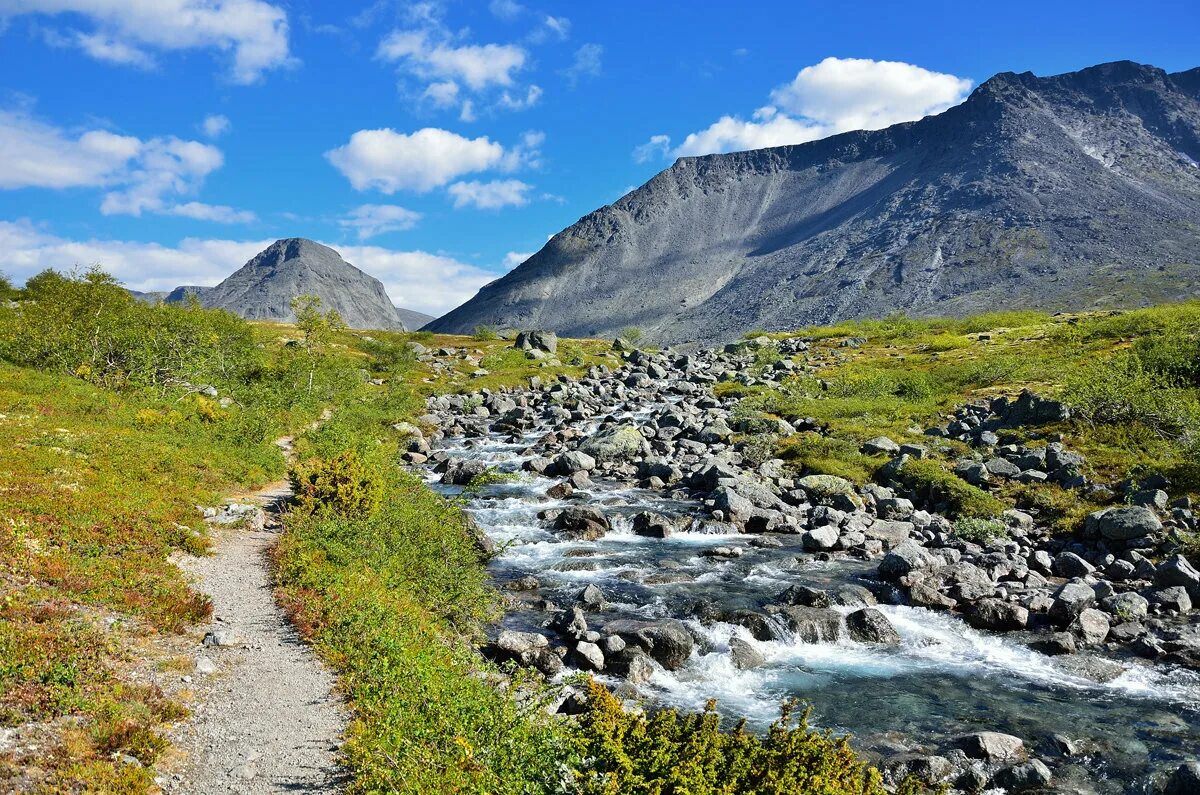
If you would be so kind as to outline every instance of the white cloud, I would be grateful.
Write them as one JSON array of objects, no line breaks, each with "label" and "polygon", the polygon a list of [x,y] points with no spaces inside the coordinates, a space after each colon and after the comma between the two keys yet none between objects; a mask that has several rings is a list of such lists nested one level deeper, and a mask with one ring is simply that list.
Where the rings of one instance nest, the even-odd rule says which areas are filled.
[{"label": "white cloud", "polygon": [[543,22],[544,26],[556,36],[560,39],[566,39],[569,35],[571,28],[571,23],[569,19],[564,17],[558,17],[547,15]]},{"label": "white cloud", "polygon": [[855,129],[876,129],[938,113],[964,100],[971,87],[970,80],[900,62],[830,58],[801,70],[791,82],[775,88],[770,95],[772,104],[758,109],[749,121],[728,114],[704,129],[690,134],[674,149],[667,148],[671,138],[659,134],[634,150],[634,159],[647,159],[659,150],[664,155],[688,156],[802,143]]},{"label": "white cloud", "polygon": [[459,95],[459,85],[453,81],[434,82],[427,86],[423,94],[423,98],[430,100],[435,106],[443,108],[457,104]]},{"label": "white cloud", "polygon": [[509,271],[521,264],[537,252],[513,252],[509,251],[503,258],[502,265],[505,271]]},{"label": "white cloud", "polygon": [[494,44],[456,46],[449,43],[433,41],[434,32],[422,30],[396,30],[387,36],[379,46],[377,56],[388,61],[399,61],[420,78],[434,80],[455,80],[477,91],[494,85],[510,86],[514,84],[513,73],[525,67],[527,52],[519,46]]},{"label": "white cloud", "polygon": [[[50,234],[26,221],[0,221],[0,268],[19,282],[46,268],[65,270],[78,266],[100,265],[130,288],[145,291],[166,291],[183,284],[215,285],[273,242],[269,240],[240,241],[221,239],[186,238],[174,247],[152,243],[96,239],[73,241]],[[438,316],[468,299],[482,286],[497,278],[498,274],[445,256],[421,251],[397,251],[375,246],[333,246],[345,259],[383,282],[391,299],[400,306]]]},{"label": "white cloud", "polygon": [[250,211],[240,210],[224,205],[212,205],[194,201],[168,207],[161,212],[171,215],[221,223],[251,223],[257,220],[256,214]]},{"label": "white cloud", "polygon": [[896,123],[917,119],[940,112],[961,102],[970,90],[973,82],[949,74],[934,72],[907,63],[864,59],[840,59],[831,57],[801,70],[792,81],[771,91],[771,101],[784,112],[811,119],[840,131],[856,129],[881,129]]},{"label": "white cloud", "polygon": [[361,130],[354,133],[347,144],[327,152],[325,157],[359,190],[376,189],[389,195],[401,189],[425,192],[445,184],[461,175],[502,166],[512,153],[506,153],[504,147],[486,137],[469,139],[449,131],[436,128],[426,128],[407,134],[385,129]]},{"label": "white cloud", "polygon": [[523,206],[529,202],[528,193],[533,187],[519,180],[511,179],[486,182],[476,181],[457,182],[450,185],[447,191],[454,200],[454,206],[458,208],[473,206],[480,209],[498,209],[508,206]]},{"label": "white cloud", "polygon": [[671,141],[670,136],[663,134],[659,134],[653,136],[645,143],[635,148],[633,152],[633,157],[636,162],[641,163],[654,159],[665,157],[670,150]]},{"label": "white cloud", "polygon": [[492,0],[489,4],[489,9],[492,14],[498,18],[510,21],[517,18],[525,11],[525,7],[513,0]]},{"label": "white cloud", "polygon": [[503,92],[499,99],[499,104],[504,107],[513,110],[522,110],[533,106],[539,101],[544,91],[538,85],[530,85],[522,97],[520,94],[514,95],[507,91]]},{"label": "white cloud", "polygon": [[572,65],[563,72],[572,86],[576,85],[582,77],[597,77],[602,71],[601,61],[603,53],[603,46],[593,43],[581,45],[575,52]]},{"label": "white cloud", "polygon": [[217,114],[210,114],[204,118],[201,127],[205,135],[210,138],[216,138],[228,132],[231,128],[231,123],[227,116]]},{"label": "white cloud", "polygon": [[94,27],[88,32],[68,27],[55,32],[54,41],[78,47],[93,58],[113,63],[148,67],[154,64],[153,52],[210,49],[232,54],[231,80],[242,84],[257,82],[266,71],[295,63],[289,52],[287,15],[283,8],[261,0],[0,0],[0,28],[4,21],[22,15],[69,15],[67,25],[72,24],[75,15],[85,18]]},{"label": "white cloud", "polygon": [[412,229],[422,217],[420,213],[395,205],[364,204],[354,209],[337,221],[341,226],[355,231],[360,240],[388,232]]},{"label": "white cloud", "polygon": [[98,130],[70,132],[37,120],[22,111],[0,111],[0,149],[6,156],[0,159],[0,189],[37,188],[108,188],[101,204],[101,213],[138,215],[146,211],[224,222],[243,222],[254,219],[252,213],[194,202],[175,206],[173,199],[197,193],[207,175],[224,164],[222,152],[209,144],[166,136],[144,139]]}]

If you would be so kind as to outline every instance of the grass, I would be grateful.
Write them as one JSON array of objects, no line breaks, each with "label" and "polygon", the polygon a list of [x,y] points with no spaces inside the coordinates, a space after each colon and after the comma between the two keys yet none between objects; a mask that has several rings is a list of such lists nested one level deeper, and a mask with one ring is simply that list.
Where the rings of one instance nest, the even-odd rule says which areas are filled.
[{"label": "grass", "polygon": [[[960,319],[919,319],[897,316],[875,321],[859,321],[771,336],[799,336],[811,341],[810,360],[816,371],[789,377],[777,388],[719,384],[719,392],[743,398],[738,411],[744,417],[814,418],[830,429],[828,437],[807,433],[780,440],[777,452],[802,472],[840,475],[861,483],[870,479],[877,464],[858,452],[862,442],[879,434],[940,450],[942,461],[918,464],[928,487],[932,478],[953,502],[981,515],[997,507],[960,488],[943,469],[948,461],[969,451],[959,443],[926,437],[924,428],[945,422],[945,416],[964,403],[1028,389],[1065,400],[1075,408],[1076,420],[1054,427],[1016,430],[1019,435],[1061,433],[1067,445],[1087,456],[1089,476],[1108,483],[1163,472],[1185,493],[1200,492],[1200,470],[1195,453],[1200,433],[1200,301],[1130,311],[1051,316],[1036,312],[993,313]],[[1094,505],[1076,496],[1060,494],[1053,485],[999,488],[1000,495],[1043,510],[1062,531],[1072,530]],[[841,346],[848,337],[859,340],[855,348]]]}]

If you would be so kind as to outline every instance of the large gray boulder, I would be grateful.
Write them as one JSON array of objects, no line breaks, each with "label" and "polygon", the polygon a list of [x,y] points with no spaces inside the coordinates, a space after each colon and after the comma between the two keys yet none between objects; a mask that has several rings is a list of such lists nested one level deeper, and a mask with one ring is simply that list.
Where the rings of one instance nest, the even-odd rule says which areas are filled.
[{"label": "large gray boulder", "polygon": [[1100,513],[1096,520],[1098,531],[1103,538],[1116,541],[1125,541],[1144,537],[1161,530],[1162,524],[1154,511],[1144,506],[1131,505],[1116,508],[1112,508]]},{"label": "large gray boulder", "polygon": [[649,452],[649,445],[638,429],[630,425],[618,425],[599,431],[584,441],[579,450],[600,461],[637,458]]},{"label": "large gray boulder", "polygon": [[959,738],[957,744],[969,758],[995,762],[1017,761],[1023,759],[1025,755],[1024,743],[1021,739],[1012,735],[996,732],[985,731],[971,734]]},{"label": "large gray boulder", "polygon": [[684,624],[675,620],[642,621],[630,619],[621,619],[607,623],[604,628],[605,633],[620,636],[629,647],[641,649],[667,670],[676,670],[685,665],[695,646],[695,640]]},{"label": "large gray boulder", "polygon": [[931,567],[937,565],[937,559],[922,547],[914,542],[910,541],[903,541],[888,552],[879,565],[879,574],[883,579],[896,580],[909,574],[914,571]]}]

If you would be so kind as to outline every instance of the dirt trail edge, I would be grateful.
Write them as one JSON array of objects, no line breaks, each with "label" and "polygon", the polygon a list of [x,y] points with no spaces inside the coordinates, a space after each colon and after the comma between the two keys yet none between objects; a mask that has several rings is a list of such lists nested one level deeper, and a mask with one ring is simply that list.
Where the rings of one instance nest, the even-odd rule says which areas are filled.
[{"label": "dirt trail edge", "polygon": [[[160,767],[159,785],[169,793],[274,793],[278,792],[337,793],[344,789],[343,773],[338,764],[338,750],[348,717],[335,689],[335,680],[310,647],[303,643],[274,599],[268,552],[276,538],[276,512],[292,493],[287,483],[281,481],[249,494],[233,496],[211,521],[216,545],[211,556],[176,560],[197,588],[212,597],[213,619],[197,649],[193,715],[173,731],[174,760]],[[285,456],[291,457],[291,439],[277,442]]]}]

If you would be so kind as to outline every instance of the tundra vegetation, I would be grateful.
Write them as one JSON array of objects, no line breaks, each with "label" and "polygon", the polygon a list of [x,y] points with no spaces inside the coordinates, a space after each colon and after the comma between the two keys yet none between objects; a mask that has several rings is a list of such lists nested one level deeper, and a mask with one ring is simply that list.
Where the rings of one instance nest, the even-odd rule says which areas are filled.
[{"label": "tundra vegetation", "polygon": [[[336,670],[353,712],[344,750],[353,792],[882,793],[878,775],[843,739],[811,728],[794,704],[764,737],[721,725],[715,713],[629,712],[605,689],[590,682],[581,716],[550,719],[543,708],[554,692],[528,674],[497,669],[474,652],[499,608],[465,514],[398,464],[425,396],[440,391],[471,391],[581,374],[589,364],[616,360],[605,342],[563,340],[553,361],[534,361],[499,338],[349,331],[312,304],[307,328],[244,321],[222,311],[139,303],[102,271],[38,274],[19,291],[0,282],[0,726],[39,730],[45,736],[35,759],[10,750],[0,754],[0,782],[48,791],[146,792],[153,788],[153,765],[165,748],[164,727],[187,716],[188,693],[154,684],[191,666],[171,641],[205,621],[211,609],[168,559],[172,554],[203,554],[211,543],[198,506],[286,475],[275,439],[294,434],[298,460],[289,474],[298,494],[274,554],[280,599],[304,635]],[[1197,491],[1196,434],[1200,413],[1200,304],[1184,304],[1130,312],[1059,318],[1024,312],[940,322],[893,318],[801,332],[828,358],[819,378],[801,373],[776,388],[730,383],[719,388],[742,395],[745,416],[812,417],[833,432],[755,441],[807,471],[867,480],[881,461],[859,451],[863,442],[882,433],[907,442],[963,401],[1032,387],[1070,402],[1079,417],[1057,429],[1108,477],[1162,471],[1187,491]],[[902,474],[953,504],[962,535],[986,536],[1005,500],[1051,511],[1067,530],[1090,509],[1083,496],[1049,485],[1021,485],[995,496],[953,478],[945,460],[911,460]],[[426,346],[461,353],[452,366],[435,371],[413,354]]]}]

